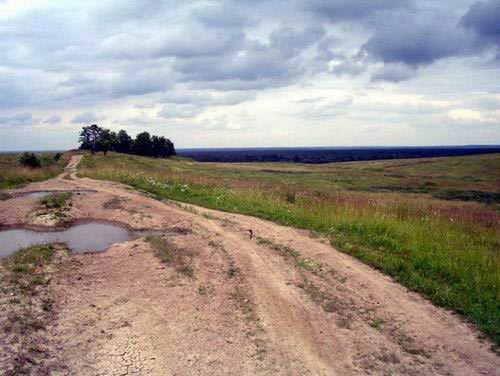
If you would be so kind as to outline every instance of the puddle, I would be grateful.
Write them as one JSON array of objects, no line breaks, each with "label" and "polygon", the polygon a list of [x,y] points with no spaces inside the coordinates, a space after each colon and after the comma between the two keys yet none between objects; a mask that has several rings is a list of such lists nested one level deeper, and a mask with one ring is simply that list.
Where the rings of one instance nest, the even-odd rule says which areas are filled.
[{"label": "puddle", "polygon": [[37,191],[22,193],[16,197],[31,198],[37,199],[57,194],[66,192],[70,192],[74,194],[75,195],[85,195],[94,193],[97,191],[89,190],[76,190],[72,191]]},{"label": "puddle", "polygon": [[0,257],[4,257],[12,254],[19,249],[33,245],[59,242],[65,243],[71,251],[79,253],[94,252],[98,252],[106,250],[111,244],[123,242],[132,238],[132,234],[126,229],[115,225],[93,222],[89,223],[79,224],[67,229],[59,231],[36,231],[24,229],[12,229],[0,231]]}]

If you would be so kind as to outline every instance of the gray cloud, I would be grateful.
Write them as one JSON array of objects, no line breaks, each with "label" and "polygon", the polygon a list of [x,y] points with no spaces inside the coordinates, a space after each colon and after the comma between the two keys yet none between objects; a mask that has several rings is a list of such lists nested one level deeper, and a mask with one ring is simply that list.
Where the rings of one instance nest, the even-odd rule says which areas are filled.
[{"label": "gray cloud", "polygon": [[[491,93],[500,65],[500,0],[494,0],[356,0],[316,0],[284,2],[280,0],[245,1],[241,0],[140,0],[93,2],[63,2],[48,0],[23,11],[0,19],[0,109],[6,113],[3,124],[34,124],[38,121],[48,125],[62,123],[61,117],[45,115],[41,120],[19,116],[32,113],[64,113],[73,123],[86,124],[103,120],[97,114],[104,113],[111,119],[126,118],[120,124],[194,124],[198,115],[220,117],[217,123],[234,122],[231,127],[254,123],[234,120],[231,114],[243,110],[268,111],[291,91],[300,90],[299,95],[284,99],[289,105],[297,96],[325,98],[301,109],[300,122],[307,118],[320,119],[346,114],[353,117],[358,104],[339,108],[329,94],[336,98],[363,91],[370,95],[376,90],[391,90],[411,88],[407,95],[433,95],[429,83],[439,85],[442,95],[466,97],[473,86],[477,92]],[[449,68],[447,78],[433,71],[444,58]],[[145,110],[134,118],[134,105]],[[465,73],[467,84],[456,82]],[[374,85],[373,82],[390,82],[394,85]],[[411,117],[418,113],[400,115]]]},{"label": "gray cloud", "polygon": [[479,1],[473,4],[471,7],[461,20],[462,24],[475,30],[479,34],[486,37],[491,37],[498,40],[500,37],[500,1],[496,0],[490,0],[485,2]]},{"label": "gray cloud", "polygon": [[491,0],[484,2],[475,2],[468,11],[462,18],[460,22],[465,27],[474,31],[479,39],[478,43],[481,43],[487,46],[492,46],[497,49],[497,59],[500,60],[500,0]]},{"label": "gray cloud", "polygon": [[198,107],[196,107],[190,104],[178,104],[176,105],[167,105],[162,108],[158,113],[158,117],[166,119],[183,118],[192,118],[202,113],[205,109]]},{"label": "gray cloud", "polygon": [[334,1],[330,0],[308,0],[304,8],[313,12],[319,16],[335,21],[340,20],[359,20],[372,15],[378,12],[410,7],[411,3],[409,0],[360,0],[356,1],[348,0],[338,0]]},{"label": "gray cloud", "polygon": [[457,26],[455,22],[449,18],[449,14],[442,12],[422,12],[418,13],[402,12],[388,18],[378,27],[375,33],[361,49],[371,58],[388,63],[402,63],[416,67],[430,64],[439,59],[461,54],[467,51],[473,40],[467,31]]},{"label": "gray cloud", "polygon": [[29,113],[21,113],[13,115],[1,116],[0,117],[0,126],[24,126],[33,125],[39,123],[39,119],[34,119],[32,115]]},{"label": "gray cloud", "polygon": [[57,124],[61,122],[62,120],[63,119],[59,116],[55,115],[50,117],[45,120],[44,119],[44,123],[49,124]]},{"label": "gray cloud", "polygon": [[377,70],[372,74],[371,79],[373,82],[382,81],[397,83],[408,79],[416,75],[416,71],[410,67],[406,66],[402,64],[389,64]]},{"label": "gray cloud", "polygon": [[86,111],[76,116],[71,120],[71,123],[78,124],[89,124],[97,122],[103,119],[103,117],[100,117],[96,115],[91,111]]}]

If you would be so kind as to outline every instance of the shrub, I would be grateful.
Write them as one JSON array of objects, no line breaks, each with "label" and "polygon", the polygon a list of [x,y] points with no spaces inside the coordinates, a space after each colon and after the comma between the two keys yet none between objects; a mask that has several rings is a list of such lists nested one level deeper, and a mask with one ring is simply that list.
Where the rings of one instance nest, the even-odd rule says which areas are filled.
[{"label": "shrub", "polygon": [[41,168],[41,163],[38,157],[33,153],[30,153],[26,152],[21,155],[19,161],[21,165],[33,168]]}]

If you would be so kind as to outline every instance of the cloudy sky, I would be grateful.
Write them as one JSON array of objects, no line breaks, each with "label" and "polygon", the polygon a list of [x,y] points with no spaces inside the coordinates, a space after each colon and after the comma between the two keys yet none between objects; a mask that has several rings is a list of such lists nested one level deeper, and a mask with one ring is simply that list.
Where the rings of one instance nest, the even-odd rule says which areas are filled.
[{"label": "cloudy sky", "polygon": [[404,145],[500,144],[500,0],[225,0],[215,1],[151,0],[66,1],[60,0],[0,0],[0,150],[61,149],[76,147],[78,131],[84,125],[95,123],[115,130],[124,129],[133,135],[144,130],[171,138],[178,147]]}]

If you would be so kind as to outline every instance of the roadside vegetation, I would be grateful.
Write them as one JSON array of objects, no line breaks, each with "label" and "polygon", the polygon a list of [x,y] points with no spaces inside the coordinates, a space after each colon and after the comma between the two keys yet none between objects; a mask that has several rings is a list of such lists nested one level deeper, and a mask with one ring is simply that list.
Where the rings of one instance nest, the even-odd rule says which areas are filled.
[{"label": "roadside vegetation", "polygon": [[44,338],[44,330],[53,318],[54,312],[52,295],[49,284],[56,269],[53,262],[56,255],[59,260],[64,253],[59,247],[48,244],[29,247],[20,250],[11,256],[1,261],[0,295],[1,299],[2,316],[0,320],[0,329],[5,333],[2,344],[5,355],[9,355],[10,360],[3,371],[7,375],[32,374],[47,374],[59,367],[50,360],[44,358],[49,349]]},{"label": "roadside vegetation", "polygon": [[163,198],[187,202],[215,209],[252,215],[284,224],[311,230],[328,238],[335,247],[387,273],[406,286],[425,295],[438,305],[452,309],[468,318],[498,343],[500,339],[500,222],[498,194],[500,190],[500,154],[463,157],[349,163],[324,165],[276,164],[235,164],[199,163],[179,158],[160,160],[113,153],[106,158],[98,156],[85,156],[79,171],[81,176],[121,182]]},{"label": "roadside vegetation", "polygon": [[8,154],[0,155],[0,189],[5,189],[16,188],[29,183],[33,182],[46,180],[54,177],[63,172],[63,170],[69,159],[69,154],[53,153],[26,153],[24,154]]},{"label": "roadside vegetation", "polygon": [[52,217],[58,221],[63,220],[67,217],[66,212],[70,210],[72,205],[71,198],[72,200],[72,192],[61,192],[44,197],[39,200],[39,207],[36,213],[37,216],[48,215]]}]

